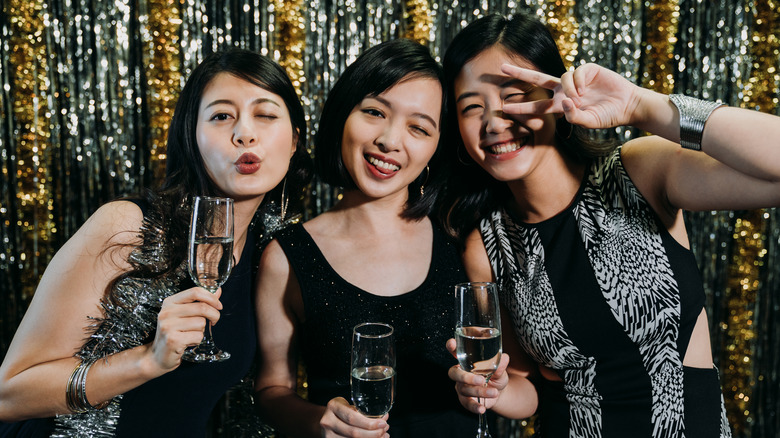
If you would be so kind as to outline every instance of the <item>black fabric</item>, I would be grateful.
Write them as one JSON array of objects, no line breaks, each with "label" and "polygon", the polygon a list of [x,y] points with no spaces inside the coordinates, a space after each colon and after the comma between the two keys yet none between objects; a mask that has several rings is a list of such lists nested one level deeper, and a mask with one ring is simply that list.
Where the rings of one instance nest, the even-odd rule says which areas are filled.
[{"label": "black fabric", "polygon": [[[117,437],[193,437],[204,436],[209,415],[223,394],[245,376],[256,354],[257,338],[252,293],[254,286],[252,271],[252,251],[256,250],[254,234],[249,233],[241,258],[222,287],[220,300],[223,305],[219,322],[211,329],[216,346],[232,355],[228,360],[218,363],[197,364],[185,361],[175,370],[148,382],[124,394],[121,403],[121,413],[117,430]],[[182,290],[194,286],[189,283],[182,285]]]},{"label": "black fabric", "polygon": [[0,438],[48,438],[54,430],[54,422],[53,418],[45,418],[41,419],[34,419],[11,423],[4,423],[0,422]]},{"label": "black fabric", "polygon": [[434,227],[432,259],[427,278],[417,289],[395,297],[380,297],[358,288],[338,276],[302,225],[295,225],[276,235],[293,269],[301,289],[305,312],[301,342],[303,359],[307,367],[309,400],[322,406],[338,395],[351,401],[349,381],[352,328],[357,324],[370,321],[388,323],[394,327],[397,357],[395,402],[389,417],[391,437],[474,437],[477,425],[476,416],[467,412],[458,402],[453,383],[447,376],[447,370],[458,362],[445,349],[446,340],[453,337],[454,323],[454,284],[467,280],[455,244],[448,241],[442,231]]},{"label": "black fabric", "polygon": [[613,155],[594,161],[584,175],[583,183],[571,205],[556,216],[536,224],[523,223],[507,207],[491,213],[480,224],[480,232],[500,288],[503,303],[512,316],[518,341],[537,362],[555,371],[564,382],[543,380],[539,383],[540,401],[537,425],[541,438],[578,436],[631,437],[672,436],[731,437],[716,371],[687,368],[683,364],[694,327],[704,307],[704,290],[693,253],[676,242],[623,169],[619,148]]}]

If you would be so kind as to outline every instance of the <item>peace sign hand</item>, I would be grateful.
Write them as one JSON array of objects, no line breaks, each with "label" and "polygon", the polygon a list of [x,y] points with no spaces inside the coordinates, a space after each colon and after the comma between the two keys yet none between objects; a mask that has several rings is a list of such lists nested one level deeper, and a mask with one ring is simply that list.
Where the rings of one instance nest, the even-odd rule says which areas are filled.
[{"label": "peace sign hand", "polygon": [[508,103],[503,106],[503,111],[508,114],[538,114],[563,113],[568,122],[588,128],[606,128],[632,124],[637,117],[637,108],[642,90],[617,73],[594,64],[585,64],[572,71],[567,72],[559,79],[541,72],[508,64],[504,64],[501,68],[502,72],[519,80],[553,91],[553,98],[520,103]]}]

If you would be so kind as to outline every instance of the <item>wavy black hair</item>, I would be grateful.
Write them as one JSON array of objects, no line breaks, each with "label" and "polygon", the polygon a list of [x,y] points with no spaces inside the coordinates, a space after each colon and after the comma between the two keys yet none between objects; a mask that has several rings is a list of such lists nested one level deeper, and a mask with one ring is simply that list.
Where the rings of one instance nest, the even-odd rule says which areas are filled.
[{"label": "wavy black hair", "polygon": [[[408,39],[396,39],[381,43],[366,50],[351,64],[345,70],[331,90],[323,107],[319,123],[319,127],[314,139],[315,165],[317,173],[322,181],[332,186],[341,187],[348,190],[356,188],[355,184],[344,165],[341,147],[345,123],[352,110],[365,98],[377,96],[402,81],[418,78],[429,78],[440,82],[444,91],[442,67],[433,59],[427,47]],[[429,162],[429,171],[423,173],[408,186],[409,196],[402,215],[405,219],[421,219],[431,213],[442,182],[441,173],[441,149],[440,144]],[[439,129],[441,133],[445,132],[443,124],[445,120],[446,100],[443,94]],[[420,194],[420,188],[425,185],[424,194]]]},{"label": "wavy black hair", "polygon": [[[168,132],[166,170],[165,178],[158,190],[148,190],[141,196],[147,208],[146,214],[156,218],[164,228],[164,245],[167,262],[163,268],[136,264],[108,285],[106,292],[108,299],[112,300],[111,292],[119,281],[126,277],[153,278],[167,274],[178,267],[187,257],[187,238],[191,209],[191,199],[196,196],[221,196],[222,192],[207,173],[197,142],[196,129],[200,104],[205,88],[218,74],[227,73],[249,82],[280,96],[284,101],[290,116],[293,134],[297,140],[296,147],[286,174],[286,188],[281,182],[265,195],[256,215],[260,215],[270,202],[281,198],[283,188],[287,191],[289,198],[288,210],[293,214],[299,212],[302,206],[304,191],[311,177],[313,165],[306,148],[306,125],[305,114],[295,89],[285,70],[272,60],[253,51],[235,48],[211,53],[193,70],[179,96]],[[260,234],[264,232],[261,220],[255,220],[250,233]]]}]

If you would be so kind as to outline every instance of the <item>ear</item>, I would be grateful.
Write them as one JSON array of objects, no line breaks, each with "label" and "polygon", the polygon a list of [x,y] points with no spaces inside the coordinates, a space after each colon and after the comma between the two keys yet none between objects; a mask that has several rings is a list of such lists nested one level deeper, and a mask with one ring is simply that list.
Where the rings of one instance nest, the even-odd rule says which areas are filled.
[{"label": "ear", "polygon": [[300,133],[300,130],[297,128],[295,128],[293,134],[291,149],[290,157],[292,157],[296,151],[297,149],[297,145]]}]

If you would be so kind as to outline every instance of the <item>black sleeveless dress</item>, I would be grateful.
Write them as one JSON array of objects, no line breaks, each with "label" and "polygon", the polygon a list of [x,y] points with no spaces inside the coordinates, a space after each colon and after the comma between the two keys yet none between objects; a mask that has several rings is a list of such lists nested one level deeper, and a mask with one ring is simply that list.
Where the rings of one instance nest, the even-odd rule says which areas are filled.
[{"label": "black sleeveless dress", "polygon": [[[183,361],[177,369],[148,382],[125,393],[120,403],[121,411],[116,431],[116,437],[193,437],[204,436],[208,419],[217,402],[226,391],[245,377],[255,357],[257,346],[256,324],[253,299],[254,281],[252,262],[257,260],[252,252],[257,251],[255,233],[249,232],[238,264],[234,266],[227,281],[223,285],[220,300],[223,306],[218,323],[212,327],[213,340],[216,346],[232,355],[229,359],[218,363],[195,363]],[[188,277],[178,290],[194,287],[193,283]]]},{"label": "black sleeveless dress", "polygon": [[700,369],[683,366],[683,359],[697,319],[704,306],[704,291],[694,256],[671,237],[623,169],[619,148],[613,155],[593,162],[572,205],[560,214],[540,223],[527,225],[502,208],[481,221],[480,230],[499,286],[502,303],[511,313],[518,341],[537,362],[556,371],[563,382],[541,379],[538,429],[541,437],[731,437],[715,368]]},{"label": "black sleeveless dress", "polygon": [[447,376],[448,369],[457,362],[445,348],[446,340],[454,336],[454,284],[467,281],[456,246],[448,241],[442,231],[434,226],[432,260],[426,280],[417,288],[400,296],[384,297],[371,294],[347,282],[334,271],[303,226],[299,224],[290,227],[275,236],[288,258],[301,289],[306,321],[302,325],[302,356],[307,368],[309,401],[322,406],[338,395],[350,401],[350,359],[352,330],[355,325],[365,322],[385,322],[394,327],[397,360],[396,367],[396,398],[389,415],[390,435],[394,437],[447,438],[474,436],[477,425],[476,415],[469,413],[459,404],[453,383]]}]

